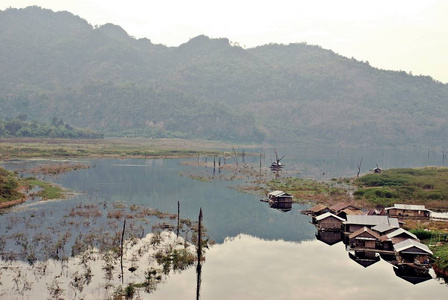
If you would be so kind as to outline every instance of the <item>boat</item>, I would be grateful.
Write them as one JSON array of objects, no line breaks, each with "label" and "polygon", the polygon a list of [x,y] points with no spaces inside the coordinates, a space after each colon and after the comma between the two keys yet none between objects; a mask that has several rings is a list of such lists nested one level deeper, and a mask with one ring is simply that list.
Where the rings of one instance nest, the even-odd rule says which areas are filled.
[{"label": "boat", "polygon": [[274,150],[276,157],[275,161],[273,162],[272,163],[270,166],[271,169],[276,170],[283,168],[283,164],[280,162],[285,156],[284,154],[280,159],[277,152],[275,148],[274,149]]}]

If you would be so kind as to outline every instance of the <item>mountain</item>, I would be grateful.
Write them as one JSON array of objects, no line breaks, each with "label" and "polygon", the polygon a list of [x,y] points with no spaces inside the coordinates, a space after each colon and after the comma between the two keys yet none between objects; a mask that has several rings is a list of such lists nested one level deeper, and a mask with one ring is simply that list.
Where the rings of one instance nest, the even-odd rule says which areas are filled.
[{"label": "mountain", "polygon": [[77,127],[87,127],[108,135],[127,136],[200,138],[238,142],[311,142],[366,145],[445,145],[448,141],[448,110],[442,109],[448,102],[448,86],[426,76],[415,76],[402,72],[381,70],[371,67],[368,63],[345,57],[320,47],[303,43],[286,45],[271,44],[248,49],[233,45],[226,38],[214,39],[199,35],[177,48],[154,44],[148,39],[135,39],[119,26],[112,24],[94,27],[84,20],[67,12],[55,12],[37,7],[0,11],[0,108],[0,118],[14,117],[24,112],[31,119],[42,120],[57,117]]}]

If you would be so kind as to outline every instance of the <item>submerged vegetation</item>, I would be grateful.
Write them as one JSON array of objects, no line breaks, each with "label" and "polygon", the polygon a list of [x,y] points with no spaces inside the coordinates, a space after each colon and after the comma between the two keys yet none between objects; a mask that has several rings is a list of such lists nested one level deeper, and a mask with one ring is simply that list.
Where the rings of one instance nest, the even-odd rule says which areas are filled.
[{"label": "submerged vegetation", "polygon": [[[0,242],[1,259],[4,264],[0,293],[6,297],[10,296],[27,298],[31,295],[41,298],[47,296],[51,299],[83,299],[88,295],[97,295],[100,299],[123,298],[132,299],[142,293],[151,293],[173,272],[178,272],[193,266],[196,260],[196,250],[193,244],[198,238],[198,223],[187,219],[179,219],[178,237],[171,229],[177,228],[176,215],[137,205],[128,206],[120,202],[109,203],[105,201],[92,203],[71,203],[60,210],[44,208],[33,210],[21,215],[5,215],[1,225],[3,233]],[[42,226],[49,217],[53,220],[50,226]],[[47,284],[47,294],[37,287]],[[199,232],[206,236],[205,228]]]}]

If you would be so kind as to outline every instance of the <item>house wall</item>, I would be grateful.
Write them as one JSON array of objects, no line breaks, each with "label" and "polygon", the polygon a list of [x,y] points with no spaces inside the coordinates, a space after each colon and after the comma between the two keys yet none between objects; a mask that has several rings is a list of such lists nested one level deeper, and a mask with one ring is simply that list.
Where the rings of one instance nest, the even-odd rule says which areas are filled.
[{"label": "house wall", "polygon": [[349,224],[348,227],[348,232],[352,233],[366,226],[364,225],[359,225],[353,224]]},{"label": "house wall", "polygon": [[421,218],[425,219],[430,217],[429,213],[428,211],[408,210],[392,208],[393,209],[388,210],[388,213],[389,217],[393,217],[404,218],[408,217],[409,218]]},{"label": "house wall", "polygon": [[320,229],[340,229],[342,225],[342,221],[339,220],[334,218],[335,217],[328,217],[328,218],[321,220],[318,224]]}]

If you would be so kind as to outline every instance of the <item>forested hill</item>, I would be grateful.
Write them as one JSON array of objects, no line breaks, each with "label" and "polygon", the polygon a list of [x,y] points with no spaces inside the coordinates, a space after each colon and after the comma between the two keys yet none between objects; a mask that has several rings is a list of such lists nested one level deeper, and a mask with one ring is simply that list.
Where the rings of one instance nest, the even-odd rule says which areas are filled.
[{"label": "forested hill", "polygon": [[95,27],[84,20],[67,12],[54,12],[36,7],[0,11],[0,118],[12,118],[20,114],[26,114],[30,120],[50,120],[56,116],[77,127],[87,127],[108,135],[163,137],[203,138],[236,142],[320,142],[346,144],[427,145],[446,145],[448,136],[448,86],[425,76],[415,76],[402,72],[379,70],[353,58],[346,58],[317,46],[302,44],[279,45],[273,44],[247,49],[234,45],[227,39],[211,39],[205,36],[196,37],[178,47],[169,47],[154,44],[148,39],[135,39],[119,26],[111,24]]}]

